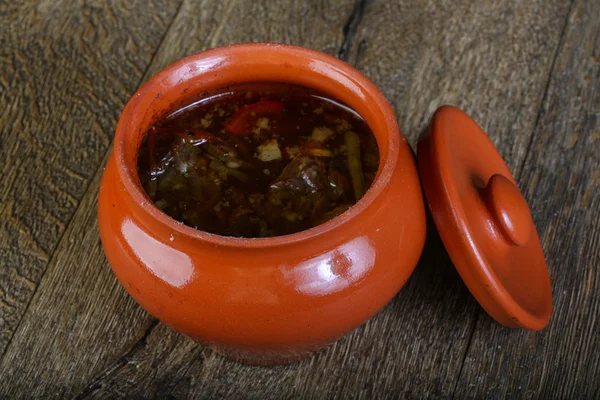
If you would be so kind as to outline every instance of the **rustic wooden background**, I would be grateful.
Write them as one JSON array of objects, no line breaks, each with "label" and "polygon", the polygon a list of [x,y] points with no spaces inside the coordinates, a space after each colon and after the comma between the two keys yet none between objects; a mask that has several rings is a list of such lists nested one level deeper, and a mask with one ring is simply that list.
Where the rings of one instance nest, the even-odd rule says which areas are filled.
[{"label": "rustic wooden background", "polygon": [[[499,0],[293,1],[278,0],[134,1],[43,1],[22,0],[0,2],[0,398],[309,398],[577,398],[600,399],[600,0]],[[111,272],[102,251],[97,227],[96,202],[99,183],[119,115],[131,95],[146,79],[173,61],[206,48],[244,41],[272,41],[298,44],[335,55],[360,69],[380,87],[395,109],[399,124],[413,145],[434,109],[447,102],[464,108],[485,128],[512,169],[530,205],[546,253],[553,285],[554,314],[550,325],[540,333],[505,328],[494,322],[476,303],[453,268],[434,229],[430,230],[426,249],[413,277],[395,299],[372,320],[313,359],[285,367],[261,368],[233,364],[157,322],[128,297]]]}]

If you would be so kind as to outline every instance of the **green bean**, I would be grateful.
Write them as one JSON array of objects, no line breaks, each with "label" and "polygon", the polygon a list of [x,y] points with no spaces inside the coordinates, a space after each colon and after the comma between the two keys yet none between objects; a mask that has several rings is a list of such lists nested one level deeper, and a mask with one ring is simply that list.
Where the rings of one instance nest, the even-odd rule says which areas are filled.
[{"label": "green bean", "polygon": [[347,131],[344,136],[345,142],[347,149],[347,161],[352,183],[353,190],[357,201],[361,199],[365,192],[365,185],[361,162],[360,147],[360,138],[354,131]]}]

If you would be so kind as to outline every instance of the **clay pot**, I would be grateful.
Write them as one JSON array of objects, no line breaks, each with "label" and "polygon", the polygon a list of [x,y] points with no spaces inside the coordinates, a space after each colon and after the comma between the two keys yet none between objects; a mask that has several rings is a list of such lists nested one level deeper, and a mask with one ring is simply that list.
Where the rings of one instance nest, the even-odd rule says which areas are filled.
[{"label": "clay pot", "polygon": [[[99,196],[99,223],[102,242],[109,262],[122,285],[140,305],[165,324],[235,360],[255,364],[280,364],[299,360],[326,346],[362,324],[393,298],[411,275],[423,248],[426,228],[424,203],[413,153],[397,125],[393,111],[381,92],[359,71],[332,57],[309,49],[273,44],[243,44],[209,50],[178,61],[151,78],[129,101],[118,123],[113,151],[105,170]],[[328,222],[303,232],[274,238],[246,239],[224,237],[199,231],[179,223],[159,210],[146,195],[137,176],[137,152],[146,131],[159,119],[194,98],[231,84],[244,82],[284,82],[314,88],[344,102],[363,116],[375,135],[380,149],[380,169],[372,186],[361,200],[347,212]]]}]

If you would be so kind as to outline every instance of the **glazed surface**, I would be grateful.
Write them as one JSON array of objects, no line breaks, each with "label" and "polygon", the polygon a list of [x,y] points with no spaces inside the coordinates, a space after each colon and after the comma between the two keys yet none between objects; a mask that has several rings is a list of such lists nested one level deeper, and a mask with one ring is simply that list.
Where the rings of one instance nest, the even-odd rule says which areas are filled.
[{"label": "glazed surface", "polygon": [[[99,199],[99,217],[102,242],[109,262],[124,287],[146,310],[166,324],[236,360],[256,364],[282,364],[306,357],[362,324],[384,306],[402,287],[414,269],[421,253],[425,237],[425,210],[413,153],[399,131],[391,107],[373,84],[351,66],[324,54],[301,48],[255,44],[235,46],[204,52],[175,63],[148,81],[131,100],[120,119],[115,139],[115,147],[104,174]],[[301,232],[269,238],[244,239],[210,234],[179,223],[165,214],[150,202],[137,177],[137,155],[145,134],[156,122],[194,97],[203,98],[207,93],[235,82],[240,84],[266,81],[282,82],[311,88],[342,100],[364,118],[376,138],[380,154],[380,167],[370,189],[352,208],[329,221]]]}]

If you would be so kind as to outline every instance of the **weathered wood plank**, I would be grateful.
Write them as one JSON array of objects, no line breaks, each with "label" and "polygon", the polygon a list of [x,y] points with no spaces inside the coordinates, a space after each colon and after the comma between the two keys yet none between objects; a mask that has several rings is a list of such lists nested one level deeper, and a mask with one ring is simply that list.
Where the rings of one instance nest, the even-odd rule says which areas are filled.
[{"label": "weathered wood plank", "polygon": [[569,7],[568,2],[553,0],[517,1],[464,1],[442,2],[434,0],[388,2],[381,0],[368,7],[366,16],[356,36],[356,44],[350,57],[357,67],[374,80],[395,108],[400,126],[413,145],[435,109],[444,104],[456,105],[470,114],[490,136],[515,174],[519,173],[534,125],[552,60]]},{"label": "weathered wood plank", "polygon": [[344,40],[343,27],[354,9],[354,0],[329,0],[314,2],[308,2],[300,0],[288,1],[254,1],[234,0],[229,2],[207,1],[200,3],[192,1],[184,1],[180,12],[149,69],[149,76],[153,75],[172,62],[204,49],[244,42],[275,42],[300,45],[305,47],[314,48],[332,55],[336,54]]},{"label": "weathered wood plank", "polygon": [[76,1],[67,5],[50,2],[22,1],[0,3],[0,160],[0,346],[0,354],[4,353],[40,281],[56,247],[109,146],[119,112],[134,91],[167,29],[168,22],[173,18],[177,3],[171,2],[169,6],[157,1],[109,2]]},{"label": "weathered wood plank", "polygon": [[521,184],[532,210],[546,254],[553,285],[553,317],[548,327],[539,334],[501,328],[484,315],[479,319],[458,387],[456,398],[488,397],[497,398],[558,398],[591,399],[600,397],[600,270],[600,127],[600,2],[575,0],[561,48],[556,60],[552,77],[521,178]]},{"label": "weathered wood plank", "polygon": [[[153,320],[136,305],[120,287],[106,263],[99,241],[96,220],[96,198],[102,170],[95,171],[107,148],[115,121],[125,102],[137,85],[145,67],[140,66],[138,75],[118,72],[118,64],[129,62],[124,58],[116,61],[114,57],[108,60],[114,69],[111,73],[124,80],[122,93],[118,82],[103,82],[104,90],[123,96],[111,102],[99,95],[89,100],[90,113],[76,118],[61,132],[55,126],[54,138],[43,136],[51,144],[71,143],[78,130],[74,127],[90,125],[80,119],[87,116],[91,121],[101,117],[90,112],[99,110],[110,115],[110,120],[104,121],[101,130],[108,133],[105,147],[69,148],[79,169],[85,164],[85,179],[93,180],[50,262],[36,294],[0,364],[0,397],[64,397],[79,393],[92,380],[107,369],[119,367],[130,353],[144,347],[144,339],[135,344],[153,324]],[[174,59],[199,50],[228,41],[270,40],[297,43],[331,52],[340,47],[343,40],[342,28],[353,8],[353,3],[319,3],[318,7],[302,2],[287,5],[268,1],[248,2],[242,0],[235,2],[211,1],[200,4],[189,2],[182,6],[172,30],[162,45],[150,72],[158,70]],[[180,36],[192,40],[191,45],[180,46]],[[77,141],[71,146],[84,146]],[[303,21],[296,23],[299,14]],[[148,8],[149,15],[156,12]],[[67,37],[76,33],[64,33]],[[50,92],[42,95],[52,97]],[[74,100],[82,103],[85,99]]]},{"label": "weathered wood plank", "polygon": [[[235,397],[258,398],[267,393],[274,398],[373,397],[449,397],[452,393],[479,308],[453,270],[434,230],[430,229],[427,247],[416,273],[395,300],[367,324],[315,358],[292,366],[267,369],[232,364],[159,324],[155,326],[118,287],[100,252],[94,216],[98,174],[64,237],[21,327],[0,367],[0,392],[62,396],[81,392],[82,397]],[[454,102],[475,115],[499,146],[514,171],[521,165],[537,113],[568,6],[558,2],[526,2],[486,2],[453,4],[452,10],[437,2],[399,2],[397,6],[379,2],[367,5],[358,31],[350,30],[346,36],[354,39],[343,53],[376,81],[396,108],[402,126],[413,142],[432,111],[443,102]],[[150,70],[154,73],[167,63],[202,48],[236,41],[259,40],[287,41],[337,54],[344,40],[342,27],[350,18],[352,4],[326,5],[315,10],[297,3],[290,9],[300,11],[304,22],[297,22],[289,8],[268,2],[237,2],[232,6],[223,2],[185,3]],[[38,333],[55,327],[55,336]],[[80,271],[94,270],[91,281]],[[70,374],[67,365],[75,365],[75,373]],[[299,35],[296,26],[305,26]],[[143,338],[134,345],[134,336]],[[284,17],[273,12],[280,9]]]},{"label": "weathered wood plank", "polygon": [[[266,392],[275,398],[409,397],[450,397],[453,393],[479,308],[458,277],[442,248],[439,238],[432,227],[422,260],[414,276],[391,304],[364,326],[316,357],[295,365],[269,369],[248,367],[229,362],[159,325],[147,338],[147,344],[128,354],[127,361],[109,369],[88,386],[81,396],[101,398],[111,395],[126,397],[166,396],[211,398],[226,397],[261,398]],[[481,121],[510,163],[517,170],[525,154],[562,28],[568,12],[568,5],[561,2],[457,2],[447,8],[437,2],[403,2],[392,5],[386,2],[367,3],[357,31],[349,30],[346,36],[355,39],[343,54],[363,70],[383,89],[396,108],[401,124],[413,143],[433,110],[442,103],[451,102],[464,107]],[[174,44],[156,59],[173,59],[169,52],[187,53],[188,40],[172,39]],[[361,19],[355,13],[350,20]]]},{"label": "weathered wood plank", "polygon": [[[154,320],[134,303],[116,280],[104,258],[98,234],[96,206],[96,192],[85,195],[57,250],[22,322],[0,364],[0,397],[13,398],[63,398],[79,388],[122,354],[128,351]],[[101,176],[99,172],[91,183],[97,189]]]}]

